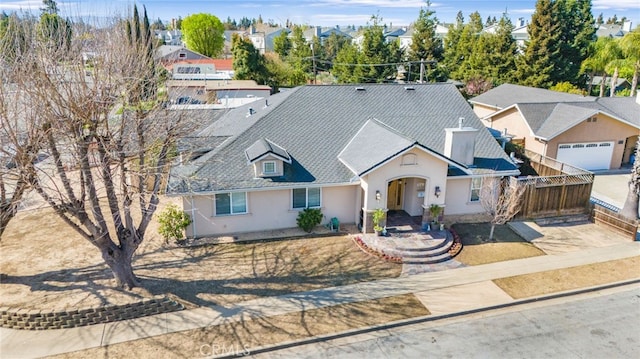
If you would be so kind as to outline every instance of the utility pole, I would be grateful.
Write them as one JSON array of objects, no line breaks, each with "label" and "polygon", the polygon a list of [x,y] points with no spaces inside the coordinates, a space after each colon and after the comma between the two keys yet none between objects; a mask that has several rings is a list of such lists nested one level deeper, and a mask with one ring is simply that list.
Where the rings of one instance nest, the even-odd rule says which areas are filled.
[{"label": "utility pole", "polygon": [[424,77],[424,59],[421,59],[420,64],[420,83],[423,83]]},{"label": "utility pole", "polygon": [[314,85],[317,84],[317,77],[316,66],[315,51],[313,41],[311,45],[312,53],[313,68],[314,78]]}]

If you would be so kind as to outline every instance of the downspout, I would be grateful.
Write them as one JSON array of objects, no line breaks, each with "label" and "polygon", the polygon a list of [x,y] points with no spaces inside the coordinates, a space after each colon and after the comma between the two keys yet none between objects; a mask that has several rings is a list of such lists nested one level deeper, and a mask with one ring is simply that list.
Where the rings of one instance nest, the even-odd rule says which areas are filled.
[{"label": "downspout", "polygon": [[193,238],[196,238],[196,225],[195,208],[194,204],[193,195],[192,194],[190,195],[191,201],[191,208],[192,226],[192,234]]}]

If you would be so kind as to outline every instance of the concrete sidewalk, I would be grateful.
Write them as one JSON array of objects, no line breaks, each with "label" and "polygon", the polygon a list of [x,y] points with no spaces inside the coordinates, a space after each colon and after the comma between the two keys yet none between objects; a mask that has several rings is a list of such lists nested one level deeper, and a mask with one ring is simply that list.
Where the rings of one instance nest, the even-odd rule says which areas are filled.
[{"label": "concrete sidewalk", "polygon": [[17,330],[0,328],[0,358],[33,358],[80,350],[170,333],[216,325],[259,317],[267,317],[340,304],[413,293],[436,315],[451,313],[512,302],[512,298],[492,283],[493,279],[620,259],[640,255],[640,242],[630,242],[602,248],[594,248],[555,255],[548,255],[428,273],[297,293],[276,297],[262,298],[243,302],[231,307],[204,307],[124,321],[70,329],[35,331]]}]

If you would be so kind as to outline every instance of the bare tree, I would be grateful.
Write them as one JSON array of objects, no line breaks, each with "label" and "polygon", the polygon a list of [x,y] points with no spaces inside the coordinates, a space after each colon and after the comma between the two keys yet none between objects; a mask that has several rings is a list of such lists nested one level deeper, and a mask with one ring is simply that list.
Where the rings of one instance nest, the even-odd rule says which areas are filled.
[{"label": "bare tree", "polygon": [[633,165],[631,172],[631,177],[629,183],[629,189],[627,197],[622,209],[620,213],[627,218],[636,219],[638,218],[640,187],[640,139],[637,140],[635,151],[635,157]]},{"label": "bare tree", "polygon": [[489,236],[489,240],[493,240],[494,230],[496,225],[503,225],[513,218],[520,210],[521,206],[521,199],[525,191],[526,186],[511,178],[488,177],[483,179],[482,185],[480,190],[479,199],[482,206],[485,211],[491,218],[491,228]]},{"label": "bare tree", "polygon": [[[45,46],[34,36],[27,52],[11,61],[0,59],[3,75],[12,74],[9,81],[2,86],[14,88],[36,111],[37,116],[23,116],[20,120],[36,130],[32,138],[34,149],[45,151],[49,157],[48,161],[18,167],[19,177],[28,179],[29,186],[71,227],[100,251],[103,259],[113,272],[118,287],[130,289],[141,284],[132,271],[133,255],[142,242],[146,231],[159,202],[163,175],[174,151],[176,138],[188,128],[188,123],[175,112],[164,110],[161,101],[155,97],[146,99],[138,94],[141,82],[157,81],[157,77],[149,77],[149,70],[154,67],[148,45],[144,41],[128,42],[124,21],[114,21],[112,25],[106,28],[74,33],[70,48]],[[8,103],[3,98],[3,109]],[[33,26],[25,21],[24,26]]]}]

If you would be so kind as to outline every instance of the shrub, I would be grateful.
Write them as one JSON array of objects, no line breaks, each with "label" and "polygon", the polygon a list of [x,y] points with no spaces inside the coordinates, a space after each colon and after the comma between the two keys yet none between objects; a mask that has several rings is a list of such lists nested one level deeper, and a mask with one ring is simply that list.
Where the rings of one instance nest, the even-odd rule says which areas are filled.
[{"label": "shrub", "polygon": [[307,208],[298,213],[297,221],[297,225],[306,232],[309,233],[311,232],[313,228],[321,223],[323,215],[320,209],[314,208]]},{"label": "shrub", "polygon": [[190,216],[181,210],[174,204],[169,204],[158,216],[158,221],[160,225],[158,231],[163,237],[167,243],[171,240],[177,240],[183,238],[183,230],[192,223]]},{"label": "shrub", "polygon": [[374,231],[378,232],[382,232],[384,228],[380,225],[385,216],[385,211],[381,208],[379,208],[373,211],[372,217],[373,227]]}]

